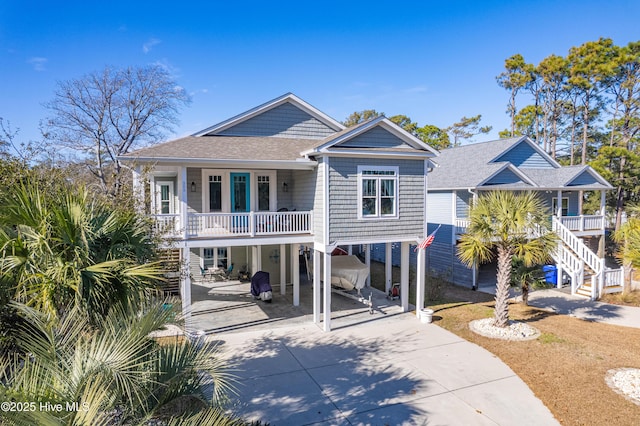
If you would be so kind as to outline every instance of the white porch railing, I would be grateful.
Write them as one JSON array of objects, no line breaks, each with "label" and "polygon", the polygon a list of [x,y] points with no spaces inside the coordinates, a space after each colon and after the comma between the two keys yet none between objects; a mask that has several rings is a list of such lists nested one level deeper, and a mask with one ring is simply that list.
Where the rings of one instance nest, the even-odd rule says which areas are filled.
[{"label": "white porch railing", "polygon": [[[583,215],[579,216],[563,216],[560,221],[567,228],[571,231],[578,232],[604,230],[605,228],[605,217],[601,215]],[[456,234],[464,234],[470,223],[469,219],[465,218],[456,218],[455,220]]]},{"label": "white porch railing", "polygon": [[195,238],[202,237],[210,237],[261,236],[295,234],[311,234],[312,212],[308,211],[294,211],[292,212],[257,212],[235,213],[188,213],[187,236]]},{"label": "white porch railing", "polygon": [[470,224],[470,220],[466,218],[456,218],[455,221],[455,228],[456,234],[464,234],[469,226]]},{"label": "white porch railing", "polygon": [[622,267],[618,269],[608,269],[604,271],[604,280],[603,287],[600,291],[600,295],[615,292],[620,292],[620,286],[624,291],[624,271]]},{"label": "white porch railing", "polygon": [[179,229],[179,214],[158,214],[156,215],[151,215],[150,217],[153,221],[153,230],[157,233],[163,235],[174,235],[178,233]]},{"label": "white porch railing", "polygon": [[582,215],[580,216],[563,216],[560,220],[562,224],[570,230],[579,232],[586,231],[605,230],[605,217],[601,215]]}]

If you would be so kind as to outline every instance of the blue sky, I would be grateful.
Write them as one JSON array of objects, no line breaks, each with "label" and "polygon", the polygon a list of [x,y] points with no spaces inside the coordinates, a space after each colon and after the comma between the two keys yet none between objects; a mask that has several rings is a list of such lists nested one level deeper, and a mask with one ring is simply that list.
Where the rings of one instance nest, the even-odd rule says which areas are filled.
[{"label": "blue sky", "polygon": [[640,2],[636,0],[583,1],[445,1],[397,2],[223,1],[192,2],[138,1],[56,1],[0,0],[0,116],[20,130],[18,141],[39,139],[38,123],[48,115],[42,104],[52,98],[57,82],[78,77],[109,65],[126,67],[158,63],[167,67],[180,85],[192,95],[192,104],[182,111],[175,137],[190,134],[290,91],[340,121],[356,110],[375,109],[390,115],[405,114],[421,125],[447,126],[463,116],[483,114],[483,124],[495,127],[489,137],[509,126],[505,110],[509,94],[494,82],[508,56],[520,52],[528,62],[536,63],[549,54],[566,55],[570,47],[607,36],[620,46],[640,39]]}]

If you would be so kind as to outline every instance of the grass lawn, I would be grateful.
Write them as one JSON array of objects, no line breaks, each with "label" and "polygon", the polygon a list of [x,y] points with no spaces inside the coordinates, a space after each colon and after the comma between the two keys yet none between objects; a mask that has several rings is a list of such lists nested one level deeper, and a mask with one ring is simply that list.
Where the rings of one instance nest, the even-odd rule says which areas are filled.
[{"label": "grass lawn", "polygon": [[[611,390],[604,381],[608,370],[623,367],[640,368],[640,329],[590,322],[567,316],[558,315],[539,309],[518,304],[509,304],[510,319],[525,321],[541,331],[541,336],[535,340],[519,342],[505,341],[483,337],[470,331],[468,325],[473,320],[493,316],[494,296],[451,285],[445,285],[439,300],[426,302],[434,311],[434,323],[490,351],[508,365],[532,390],[539,399],[548,407],[559,422],[564,425],[640,425],[640,407]],[[383,286],[383,266],[372,261],[372,284],[377,287]]]}]

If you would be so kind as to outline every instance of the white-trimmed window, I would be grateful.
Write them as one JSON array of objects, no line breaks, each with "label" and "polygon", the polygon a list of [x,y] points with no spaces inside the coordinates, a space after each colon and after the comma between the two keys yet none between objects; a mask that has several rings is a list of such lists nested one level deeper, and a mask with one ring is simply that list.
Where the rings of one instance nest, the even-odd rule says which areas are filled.
[{"label": "white-trimmed window", "polygon": [[174,186],[173,182],[169,181],[156,181],[156,206],[158,214],[174,214]]},{"label": "white-trimmed window", "polygon": [[209,175],[209,212],[218,212],[222,211],[222,175]]},{"label": "white-trimmed window", "polygon": [[216,267],[220,268],[227,269],[229,264],[229,260],[228,256],[229,250],[227,247],[220,247],[216,248],[202,248],[202,265],[204,269],[209,268]]},{"label": "white-trimmed window", "polygon": [[358,166],[358,218],[398,218],[398,167],[382,166]]},{"label": "white-trimmed window", "polygon": [[257,178],[257,211],[270,211],[270,175],[258,175]]}]

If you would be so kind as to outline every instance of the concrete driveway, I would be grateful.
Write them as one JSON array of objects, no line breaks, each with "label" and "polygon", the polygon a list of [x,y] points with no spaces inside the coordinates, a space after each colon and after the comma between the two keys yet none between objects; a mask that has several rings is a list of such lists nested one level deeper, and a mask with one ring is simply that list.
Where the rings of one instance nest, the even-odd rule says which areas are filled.
[{"label": "concrete driveway", "polygon": [[412,313],[398,313],[393,315],[373,315],[370,320],[325,333],[312,323],[293,324],[266,330],[251,330],[212,335],[208,338],[222,344],[226,359],[235,364],[238,391],[232,410],[246,419],[267,421],[273,426],[290,425],[558,425],[550,412],[513,371],[489,352],[433,324],[421,324]]}]

